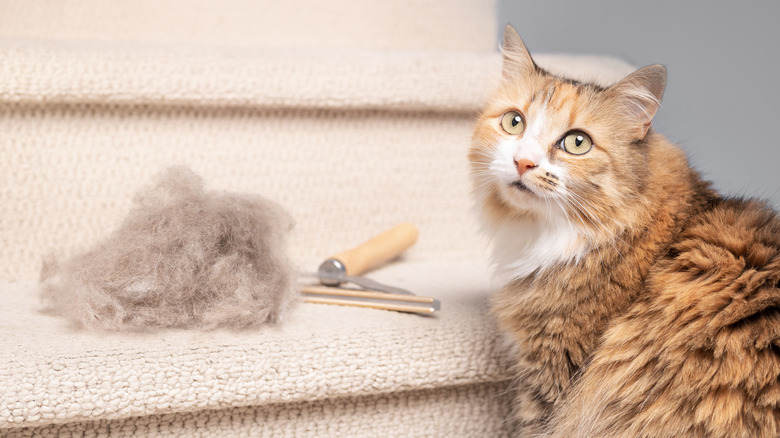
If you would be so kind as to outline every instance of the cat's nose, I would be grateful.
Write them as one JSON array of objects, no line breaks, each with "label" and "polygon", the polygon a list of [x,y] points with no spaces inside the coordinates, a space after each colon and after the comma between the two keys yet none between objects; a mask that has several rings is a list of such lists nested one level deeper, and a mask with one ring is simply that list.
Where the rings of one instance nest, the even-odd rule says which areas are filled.
[{"label": "cat's nose", "polygon": [[526,159],[516,159],[515,162],[519,176],[522,176],[526,172],[531,169],[537,166],[533,161]]}]

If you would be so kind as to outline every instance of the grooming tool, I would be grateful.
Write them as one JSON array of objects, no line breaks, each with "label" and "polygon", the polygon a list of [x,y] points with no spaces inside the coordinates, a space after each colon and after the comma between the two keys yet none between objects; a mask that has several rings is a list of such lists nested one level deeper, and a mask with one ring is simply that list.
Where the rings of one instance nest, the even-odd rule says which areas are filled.
[{"label": "grooming tool", "polygon": [[392,228],[351,249],[342,252],[330,257],[323,262],[314,276],[318,278],[323,285],[335,287],[345,282],[349,282],[366,289],[401,295],[414,295],[412,292],[399,288],[379,283],[360,275],[398,256],[416,242],[418,235],[418,229],[411,223],[403,223]]},{"label": "grooming tool", "polygon": [[434,298],[399,294],[394,294],[354,289],[350,289],[316,286],[305,286],[300,289],[304,295],[303,301],[311,303],[345,305],[396,311],[429,315],[440,310],[440,301]]},{"label": "grooming tool", "polygon": [[[320,266],[317,272],[312,274],[323,286],[305,285],[301,287],[303,301],[312,303],[346,305],[414,313],[428,315],[440,310],[440,301],[433,298],[417,296],[407,290],[377,282],[360,275],[398,256],[416,242],[418,231],[413,224],[403,223],[353,248],[328,258]],[[361,288],[338,287],[344,283],[351,283]]]}]

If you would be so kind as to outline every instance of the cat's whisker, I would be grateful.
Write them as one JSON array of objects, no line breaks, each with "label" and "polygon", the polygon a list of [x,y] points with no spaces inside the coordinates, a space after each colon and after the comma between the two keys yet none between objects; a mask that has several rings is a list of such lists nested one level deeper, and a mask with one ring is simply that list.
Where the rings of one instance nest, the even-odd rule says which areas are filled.
[{"label": "cat's whisker", "polygon": [[[628,229],[628,227],[623,223],[614,218],[613,215],[604,212],[599,208],[594,205],[575,192],[571,191],[567,191],[566,195],[578,200],[584,207],[588,207],[588,213],[594,218],[598,219],[599,217],[607,219],[612,221],[617,227],[619,231]],[[613,231],[613,234],[617,235],[617,233]]]},{"label": "cat's whisker", "polygon": [[[592,231],[587,225],[584,220],[582,216],[578,214],[574,214],[575,218],[582,224],[582,231],[587,234],[590,240],[594,240],[595,236]],[[568,210],[576,210],[576,207],[572,206],[570,201],[564,198],[560,198],[558,202],[565,214],[569,218]],[[565,206],[560,204],[562,202]]]},{"label": "cat's whisker", "polygon": [[569,199],[578,206],[579,211],[593,224],[599,227],[607,234],[611,236],[614,235],[614,231],[607,226],[600,218],[599,212],[595,210],[596,208],[583,199],[579,197],[568,194]]},{"label": "cat's whisker", "polygon": [[[477,191],[484,191],[484,189],[494,187],[496,184],[495,180],[486,178],[485,177],[483,181],[478,181],[474,184],[472,186],[472,190],[476,192]],[[491,191],[493,190],[488,190]]]},{"label": "cat's whisker", "polygon": [[[605,239],[607,244],[611,246],[622,259],[624,257],[621,250],[618,247],[615,242],[615,238],[616,239],[623,241],[617,236],[612,233],[605,225],[596,219],[597,224],[608,237]],[[596,225],[593,218],[586,216],[590,222]],[[594,236],[593,241],[598,244],[598,240]],[[584,206],[579,208],[585,208]],[[599,245],[595,246],[599,248]]]},{"label": "cat's whisker", "polygon": [[472,172],[475,177],[474,179],[480,181],[484,181],[495,182],[496,180],[494,173],[490,171],[486,171],[482,172]]},{"label": "cat's whisker", "polygon": [[473,149],[471,152],[476,157],[481,157],[485,159],[485,161],[475,160],[474,161],[484,162],[482,163],[488,164],[494,161],[496,157],[495,151],[491,150],[480,150],[482,149],[474,151]]},{"label": "cat's whisker", "polygon": [[[552,229],[553,215],[552,207],[550,203],[550,198],[544,197],[547,210],[547,229],[549,233]],[[564,215],[566,215],[565,211],[557,200],[553,198],[553,201],[555,201],[559,209],[564,212]],[[573,228],[571,224],[570,220],[567,215],[566,220],[572,233],[574,232]]]},{"label": "cat's whisker", "polygon": [[571,196],[569,192],[564,192],[562,199],[568,200],[567,204],[577,213],[577,217],[582,221],[583,215],[594,227],[601,228],[606,232],[610,231],[608,229],[596,216],[588,207],[584,205],[582,200]]},{"label": "cat's whisker", "polygon": [[[567,224],[572,232],[573,233],[575,232],[574,227],[568,213],[566,208],[562,205],[559,198],[555,197],[556,198],[551,198],[555,201],[559,208],[563,213],[566,219]],[[550,199],[546,197],[545,197],[545,199]]]},{"label": "cat's whisker", "polygon": [[[603,230],[610,238],[606,240],[616,251],[623,259],[623,254],[615,244],[613,238],[621,239],[592,213],[587,206],[583,205],[584,201],[579,201],[574,196],[567,198],[571,205],[581,212],[583,217],[584,215],[594,226]],[[569,195],[575,195],[570,192],[565,192]],[[592,236],[592,240],[596,241],[595,236]],[[597,244],[595,248],[599,248]]]},{"label": "cat's whisker", "polygon": [[[595,242],[596,238],[593,231],[588,228],[585,223],[583,218],[579,215],[575,215],[582,225],[580,231],[585,233],[590,241]],[[567,208],[561,205],[561,201],[574,211],[574,207],[564,198],[555,198],[556,202],[557,202],[571,224],[571,221],[567,212]],[[599,245],[593,245],[593,246],[599,254],[601,258],[602,256],[601,250]]]},{"label": "cat's whisker", "polygon": [[590,204],[580,196],[573,192],[568,192],[572,197],[580,200],[579,204],[586,204],[582,207],[587,209],[593,217],[594,219],[598,220],[607,234],[611,237],[610,242],[621,257],[624,257],[622,253],[612,241],[612,239],[619,241],[628,248],[632,248],[632,245],[627,242],[620,236],[619,232],[630,228],[615,219],[611,215],[605,214],[601,216],[614,222],[618,229],[617,231],[608,229],[591,211],[587,206]]},{"label": "cat's whisker", "polygon": [[[583,218],[579,215],[575,215],[582,224],[581,230],[586,233],[591,241],[595,241],[596,239],[593,231],[588,228],[585,223]],[[566,198],[556,198],[556,202],[558,202],[568,219],[568,213],[565,211],[567,210],[564,206],[559,203],[562,202],[571,209],[575,211],[575,207],[570,204]],[[600,255],[601,253],[600,249],[598,245],[594,245],[594,246]]]}]

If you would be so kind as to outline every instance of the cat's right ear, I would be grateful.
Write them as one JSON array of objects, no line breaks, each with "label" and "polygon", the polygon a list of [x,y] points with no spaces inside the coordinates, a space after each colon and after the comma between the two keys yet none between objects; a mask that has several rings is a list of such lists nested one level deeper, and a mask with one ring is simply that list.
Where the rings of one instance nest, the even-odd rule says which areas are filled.
[{"label": "cat's right ear", "polygon": [[511,24],[507,24],[505,28],[501,47],[501,51],[503,55],[503,62],[502,75],[506,78],[528,75],[536,70],[536,66],[520,36]]}]

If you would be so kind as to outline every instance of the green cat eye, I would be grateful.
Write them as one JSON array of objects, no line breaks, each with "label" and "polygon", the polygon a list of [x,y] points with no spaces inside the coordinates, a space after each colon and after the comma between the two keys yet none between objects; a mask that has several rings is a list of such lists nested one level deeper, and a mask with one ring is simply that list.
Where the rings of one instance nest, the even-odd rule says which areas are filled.
[{"label": "green cat eye", "polygon": [[593,147],[593,143],[588,135],[580,131],[572,131],[565,136],[561,141],[561,148],[570,154],[579,155],[587,153]]},{"label": "green cat eye", "polygon": [[513,110],[509,111],[502,115],[500,122],[502,129],[507,133],[511,135],[517,135],[521,134],[524,130],[525,124],[524,120],[522,116],[519,112]]}]

